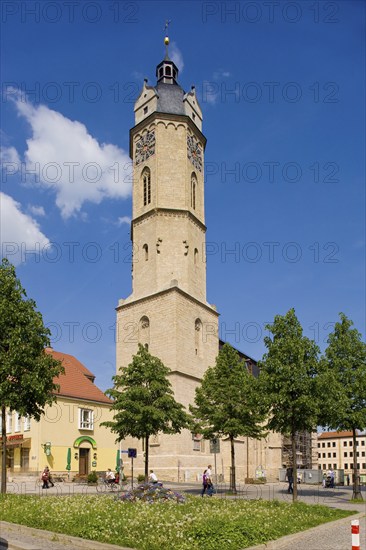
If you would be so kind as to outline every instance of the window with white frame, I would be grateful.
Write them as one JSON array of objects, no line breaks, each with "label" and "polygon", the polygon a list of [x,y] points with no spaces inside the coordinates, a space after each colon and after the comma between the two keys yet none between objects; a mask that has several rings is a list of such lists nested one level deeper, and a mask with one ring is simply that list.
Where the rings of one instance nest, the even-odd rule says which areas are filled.
[{"label": "window with white frame", "polygon": [[25,416],[23,420],[23,427],[24,431],[29,431],[30,429],[30,416]]},{"label": "window with white frame", "polygon": [[12,431],[12,412],[10,411],[8,411],[6,417],[6,433],[11,433]]},{"label": "window with white frame", "polygon": [[79,409],[79,429],[86,430],[93,430],[93,411],[89,409]]},{"label": "window with white frame", "polygon": [[20,432],[21,430],[21,415],[16,412],[15,415],[15,424],[14,431],[16,432]]}]

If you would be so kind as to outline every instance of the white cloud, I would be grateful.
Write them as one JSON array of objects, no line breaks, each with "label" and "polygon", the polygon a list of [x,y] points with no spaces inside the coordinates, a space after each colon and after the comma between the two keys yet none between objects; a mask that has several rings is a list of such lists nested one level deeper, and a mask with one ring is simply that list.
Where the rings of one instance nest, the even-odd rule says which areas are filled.
[{"label": "white cloud", "polygon": [[229,71],[221,70],[223,69],[219,69],[213,73],[213,79],[216,80],[220,80],[224,78],[228,78],[232,75],[231,74]]},{"label": "white cloud", "polygon": [[124,217],[119,217],[117,221],[117,225],[120,226],[124,224],[128,224],[128,226],[131,222],[131,218],[127,216],[122,216]]},{"label": "white cloud", "polygon": [[32,214],[36,216],[44,217],[45,215],[45,211],[43,206],[29,205],[28,206],[28,211]]},{"label": "white cloud", "polygon": [[31,217],[21,212],[20,204],[8,195],[0,192],[0,229],[2,257],[7,257],[12,264],[16,265],[27,260],[27,256],[34,257],[34,250],[39,255],[44,247],[50,245],[49,239],[40,231],[39,224]]},{"label": "white cloud", "polygon": [[17,150],[13,147],[1,147],[0,150],[0,159],[2,163],[13,163],[19,166],[20,164],[20,159]]},{"label": "white cloud", "polygon": [[15,104],[19,115],[24,117],[30,125],[32,130],[32,137],[27,140],[27,149],[25,153],[26,168],[30,172],[35,169],[37,176],[33,181],[38,181],[42,186],[53,189],[56,194],[56,203],[64,218],[68,218],[80,212],[84,203],[88,201],[98,204],[105,198],[124,198],[130,196],[132,179],[131,172],[131,162],[127,153],[113,144],[101,144],[89,134],[85,125],[77,121],[73,121],[43,105],[33,106],[22,94],[10,96]]},{"label": "white cloud", "polygon": [[169,47],[169,56],[174,63],[175,63],[178,68],[180,72],[183,72],[184,67],[184,63],[183,56],[180,50],[177,46],[175,42],[174,43],[173,41]]}]

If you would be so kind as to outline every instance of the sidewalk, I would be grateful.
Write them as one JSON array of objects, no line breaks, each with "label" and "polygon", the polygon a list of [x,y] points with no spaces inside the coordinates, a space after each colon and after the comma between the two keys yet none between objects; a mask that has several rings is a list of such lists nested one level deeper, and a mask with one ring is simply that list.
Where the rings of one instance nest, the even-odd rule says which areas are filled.
[{"label": "sidewalk", "polygon": [[31,528],[16,524],[0,521],[0,550],[94,550],[132,550],[127,548],[114,545],[101,543],[68,535],[64,535],[43,530]]},{"label": "sidewalk", "polygon": [[297,534],[287,536],[271,542],[257,546],[251,547],[245,550],[341,550],[351,550],[352,546],[351,535],[351,521],[358,518],[360,522],[360,550],[366,550],[366,518],[364,514],[358,514],[353,516],[322,525]]}]

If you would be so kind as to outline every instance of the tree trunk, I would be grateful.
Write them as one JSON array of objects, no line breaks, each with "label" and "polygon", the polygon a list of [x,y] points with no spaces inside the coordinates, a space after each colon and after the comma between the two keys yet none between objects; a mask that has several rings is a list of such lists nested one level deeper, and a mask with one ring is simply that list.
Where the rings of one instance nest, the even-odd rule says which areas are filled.
[{"label": "tree trunk", "polygon": [[296,432],[293,428],[291,435],[292,445],[292,456],[293,478],[293,502],[297,502],[297,474],[296,443]]},{"label": "tree trunk", "polygon": [[147,434],[145,437],[145,481],[147,484],[148,480],[148,474],[149,454],[149,437]]},{"label": "tree trunk", "polygon": [[6,493],[6,483],[7,479],[6,464],[6,412],[5,405],[1,406],[2,429],[2,459],[1,482],[1,493],[4,494]]},{"label": "tree trunk", "polygon": [[357,464],[357,460],[356,429],[354,428],[352,429],[353,443],[353,489],[352,500],[357,499],[363,500],[362,494],[360,490],[359,478],[358,473]]},{"label": "tree trunk", "polygon": [[230,489],[235,495],[236,493],[236,482],[235,461],[235,456],[234,439],[231,435],[230,437],[231,451],[231,461],[230,482]]}]

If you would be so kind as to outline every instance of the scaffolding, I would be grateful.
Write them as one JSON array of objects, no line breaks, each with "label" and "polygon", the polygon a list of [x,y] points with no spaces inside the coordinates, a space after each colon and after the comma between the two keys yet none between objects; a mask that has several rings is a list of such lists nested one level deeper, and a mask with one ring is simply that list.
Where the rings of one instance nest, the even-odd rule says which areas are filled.
[{"label": "scaffolding", "polygon": [[[317,440],[317,434],[314,432],[301,431],[296,433],[295,437],[296,441],[296,462],[297,468],[304,469],[312,469],[318,467]],[[291,437],[289,436],[282,436],[282,462],[283,466],[294,465]]]}]

